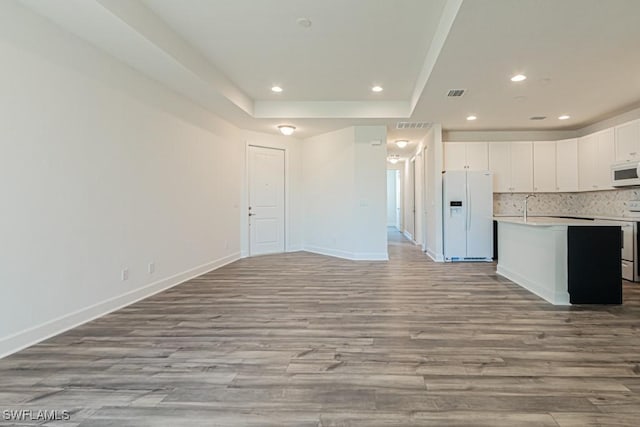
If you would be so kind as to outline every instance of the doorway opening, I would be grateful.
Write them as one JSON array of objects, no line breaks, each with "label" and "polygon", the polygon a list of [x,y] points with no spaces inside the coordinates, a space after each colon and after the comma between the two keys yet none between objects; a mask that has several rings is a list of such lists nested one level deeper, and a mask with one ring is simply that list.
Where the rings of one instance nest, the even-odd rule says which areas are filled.
[{"label": "doorway opening", "polygon": [[400,171],[391,169],[387,171],[387,227],[392,227],[400,231],[401,229],[401,194],[400,175]]}]

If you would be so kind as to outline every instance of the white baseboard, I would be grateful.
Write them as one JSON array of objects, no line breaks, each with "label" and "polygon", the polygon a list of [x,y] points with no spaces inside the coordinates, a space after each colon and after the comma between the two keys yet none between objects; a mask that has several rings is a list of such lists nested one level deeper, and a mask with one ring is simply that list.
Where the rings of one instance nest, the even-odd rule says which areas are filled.
[{"label": "white baseboard", "polygon": [[388,254],[387,252],[379,253],[364,253],[360,252],[358,253],[354,253],[352,258],[350,259],[362,261],[360,260],[373,261],[388,261],[389,259]]},{"label": "white baseboard", "polygon": [[415,242],[413,238],[412,234],[405,230],[403,233],[403,234],[406,238],[412,242],[416,243]]},{"label": "white baseboard", "polygon": [[350,260],[363,261],[384,261],[388,260],[388,253],[361,253],[339,250],[331,248],[327,248],[310,245],[305,245],[303,250],[308,252]]},{"label": "white baseboard", "polygon": [[427,249],[426,253],[433,261],[438,262],[445,262],[443,254],[438,254],[428,249]]},{"label": "white baseboard", "polygon": [[302,245],[295,245],[288,247],[286,250],[287,254],[289,252],[296,252],[303,251],[304,249]]},{"label": "white baseboard", "polygon": [[556,295],[551,291],[523,276],[503,266],[498,265],[496,271],[497,274],[506,278],[523,288],[552,304],[557,305],[570,305],[568,291],[563,295]]},{"label": "white baseboard", "polygon": [[0,340],[0,359],[18,351],[107,314],[187,281],[191,279],[240,259],[240,253],[235,253],[230,255],[193,268],[126,293],[95,304],[6,337]]}]

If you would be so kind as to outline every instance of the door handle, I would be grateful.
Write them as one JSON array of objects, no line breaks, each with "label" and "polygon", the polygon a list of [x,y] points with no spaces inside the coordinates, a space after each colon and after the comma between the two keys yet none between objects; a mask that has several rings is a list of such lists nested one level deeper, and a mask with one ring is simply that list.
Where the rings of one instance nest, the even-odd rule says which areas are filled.
[{"label": "door handle", "polygon": [[248,215],[249,216],[254,216],[257,214],[253,213],[250,212]]}]

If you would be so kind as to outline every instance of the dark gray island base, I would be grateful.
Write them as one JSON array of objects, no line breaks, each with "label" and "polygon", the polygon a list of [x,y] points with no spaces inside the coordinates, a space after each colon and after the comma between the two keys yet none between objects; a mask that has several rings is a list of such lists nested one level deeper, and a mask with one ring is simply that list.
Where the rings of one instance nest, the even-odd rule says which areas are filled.
[{"label": "dark gray island base", "polygon": [[568,226],[568,289],[571,304],[622,304],[621,251],[621,232],[619,226],[592,226],[588,227]]},{"label": "dark gray island base", "polygon": [[521,217],[495,217],[498,224],[498,261],[497,272],[555,305],[584,304],[622,304],[621,254],[620,250],[622,242],[620,227],[595,223],[589,220],[543,217],[530,218],[525,223]]}]

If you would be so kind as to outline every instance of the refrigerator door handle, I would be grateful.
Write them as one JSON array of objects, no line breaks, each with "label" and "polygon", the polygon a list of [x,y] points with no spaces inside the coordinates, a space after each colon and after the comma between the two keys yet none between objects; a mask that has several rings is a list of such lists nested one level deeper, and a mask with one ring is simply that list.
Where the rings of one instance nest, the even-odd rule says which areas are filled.
[{"label": "refrigerator door handle", "polygon": [[465,179],[466,205],[467,203],[466,210],[466,227],[467,231],[470,230],[471,222],[471,201],[469,191],[468,176],[466,181]]}]

